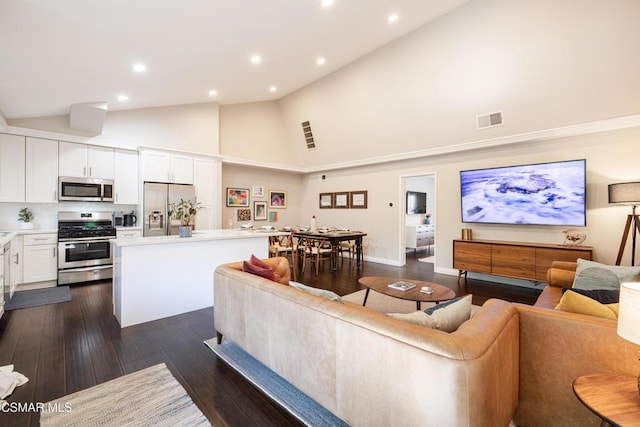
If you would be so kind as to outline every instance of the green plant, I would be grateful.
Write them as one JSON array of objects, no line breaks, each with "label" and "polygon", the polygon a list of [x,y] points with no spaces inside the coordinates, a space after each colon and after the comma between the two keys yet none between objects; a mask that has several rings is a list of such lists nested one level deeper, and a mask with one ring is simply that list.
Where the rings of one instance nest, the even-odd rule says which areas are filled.
[{"label": "green plant", "polygon": [[18,216],[19,221],[23,221],[23,222],[27,223],[32,221],[34,217],[33,213],[29,208],[25,207],[20,210]]},{"label": "green plant", "polygon": [[169,216],[174,218],[180,221],[181,226],[189,226],[192,218],[196,215],[198,210],[202,207],[200,203],[187,199],[188,200],[181,199],[179,203],[173,202],[169,204]]}]

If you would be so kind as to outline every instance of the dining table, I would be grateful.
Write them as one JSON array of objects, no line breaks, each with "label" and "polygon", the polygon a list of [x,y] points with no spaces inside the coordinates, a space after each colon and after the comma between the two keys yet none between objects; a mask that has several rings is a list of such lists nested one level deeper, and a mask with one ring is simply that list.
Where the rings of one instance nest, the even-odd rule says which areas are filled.
[{"label": "dining table", "polygon": [[337,271],[338,257],[340,249],[340,242],[347,241],[355,241],[356,266],[360,268],[362,261],[362,238],[368,234],[360,231],[340,230],[329,230],[325,232],[319,231],[307,231],[299,230],[292,233],[293,237],[298,239],[309,238],[325,240],[329,242],[331,247],[331,269],[333,272]]}]

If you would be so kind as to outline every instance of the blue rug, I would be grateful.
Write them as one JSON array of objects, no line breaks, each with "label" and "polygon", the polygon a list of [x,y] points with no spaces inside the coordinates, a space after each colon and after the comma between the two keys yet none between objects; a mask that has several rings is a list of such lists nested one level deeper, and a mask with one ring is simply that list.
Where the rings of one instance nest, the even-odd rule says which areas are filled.
[{"label": "blue rug", "polygon": [[5,305],[4,309],[7,311],[33,307],[38,306],[58,303],[71,301],[71,295],[69,286],[59,286],[55,287],[15,292],[13,296]]},{"label": "blue rug", "polygon": [[290,413],[305,425],[317,427],[325,426],[329,427],[340,426],[349,426],[345,422],[337,417],[325,408],[272,371],[232,342],[224,340],[222,344],[218,345],[215,338],[203,341],[213,352],[231,367],[244,376],[247,380]]}]

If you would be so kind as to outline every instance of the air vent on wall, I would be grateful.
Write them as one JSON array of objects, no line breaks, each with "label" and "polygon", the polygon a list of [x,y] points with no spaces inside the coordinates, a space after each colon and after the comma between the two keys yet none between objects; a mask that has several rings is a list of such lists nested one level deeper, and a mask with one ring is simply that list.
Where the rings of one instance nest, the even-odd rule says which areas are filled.
[{"label": "air vent on wall", "polygon": [[477,121],[478,129],[482,129],[497,126],[503,125],[503,119],[502,112],[500,111],[483,115],[477,116]]},{"label": "air vent on wall", "polygon": [[306,143],[307,148],[308,150],[315,149],[316,147],[311,129],[309,120],[301,123]]}]

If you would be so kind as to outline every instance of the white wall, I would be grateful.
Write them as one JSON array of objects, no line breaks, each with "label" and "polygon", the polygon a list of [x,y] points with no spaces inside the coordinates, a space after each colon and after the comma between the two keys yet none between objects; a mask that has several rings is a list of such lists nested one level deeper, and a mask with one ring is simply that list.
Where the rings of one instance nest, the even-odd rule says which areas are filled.
[{"label": "white wall", "polygon": [[279,103],[275,101],[250,103],[229,105],[221,105],[220,110],[220,129],[221,151],[225,156],[281,164],[296,164],[285,130]]},{"label": "white wall", "polygon": [[[476,151],[381,165],[328,172],[324,181],[314,174],[305,177],[302,217],[318,216],[318,225],[337,225],[368,232],[366,255],[368,259],[396,265],[400,263],[404,240],[402,236],[401,219],[404,215],[401,186],[402,176],[436,174],[436,208],[436,270],[440,272],[452,272],[452,240],[460,237],[462,228],[473,228],[473,238],[562,244],[564,226],[529,226],[462,224],[460,216],[459,170],[466,169],[587,158],[587,225],[584,229],[587,235],[586,245],[594,246],[594,256],[597,261],[614,264],[629,206],[609,206],[607,198],[607,184],[640,179],[636,163],[640,150],[640,128],[628,129]],[[369,208],[365,210],[317,210],[318,193],[343,190],[347,189],[367,189],[369,197]],[[623,265],[630,264],[630,243],[623,260]]]},{"label": "white wall", "polygon": [[[253,186],[263,186],[265,191],[264,197],[250,197],[250,207],[252,214],[252,220],[255,227],[270,225],[279,228],[286,226],[291,226],[307,224],[301,216],[301,205],[304,199],[303,194],[303,181],[301,175],[290,173],[229,164],[222,164],[222,192],[223,198],[220,202],[222,213],[222,228],[228,228],[228,220],[232,218],[234,229],[248,221],[241,222],[237,221],[237,207],[226,207],[226,188],[242,188],[251,190]],[[286,191],[287,207],[267,210],[277,212],[278,220],[274,222],[253,220],[254,201],[267,201],[269,190]]]},{"label": "white wall", "polygon": [[[281,104],[288,136],[303,165],[314,166],[446,146],[638,113],[640,109],[640,57],[638,53],[640,2],[636,0],[518,0],[475,0],[340,70],[282,99]],[[492,129],[476,130],[476,115],[497,111],[504,112],[504,125]],[[306,151],[299,122],[310,120],[318,149]]]}]

